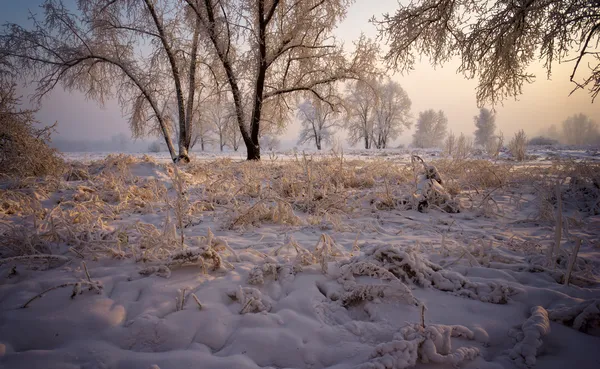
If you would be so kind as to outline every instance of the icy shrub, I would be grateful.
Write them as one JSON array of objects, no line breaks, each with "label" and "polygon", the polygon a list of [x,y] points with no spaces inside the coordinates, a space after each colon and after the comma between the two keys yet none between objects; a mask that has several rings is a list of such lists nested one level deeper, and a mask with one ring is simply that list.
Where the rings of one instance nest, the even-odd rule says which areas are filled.
[{"label": "icy shrub", "polygon": [[511,154],[515,160],[520,161],[525,160],[526,156],[527,141],[527,137],[524,131],[520,129],[520,131],[516,133],[509,143],[508,148]]},{"label": "icy shrub", "polygon": [[413,165],[420,161],[423,166],[422,171],[417,175],[416,182],[416,190],[413,194],[410,200],[411,206],[421,212],[425,212],[432,207],[436,207],[444,211],[451,213],[458,213],[460,209],[458,204],[444,188],[442,185],[443,181],[436,167],[432,165],[427,165],[419,156],[413,156]]},{"label": "icy shrub", "polygon": [[15,95],[15,85],[0,82],[0,174],[22,177],[31,176],[43,176],[51,174],[61,174],[64,168],[64,162],[58,155],[56,150],[49,147],[50,137],[56,124],[42,128],[38,128],[34,119],[34,111],[18,109],[19,102]]}]

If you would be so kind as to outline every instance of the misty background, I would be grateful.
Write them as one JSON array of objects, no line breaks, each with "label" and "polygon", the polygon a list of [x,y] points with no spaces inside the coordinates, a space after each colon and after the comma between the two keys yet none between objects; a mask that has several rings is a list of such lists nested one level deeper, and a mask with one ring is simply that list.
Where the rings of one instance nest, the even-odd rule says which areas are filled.
[{"label": "misty background", "polygon": [[[80,92],[67,92],[58,87],[43,99],[37,118],[43,125],[58,122],[57,131],[53,139],[53,145],[63,151],[147,151],[150,143],[158,140],[154,137],[132,140],[127,117],[124,117],[116,101],[110,99],[102,106],[96,101],[87,100]],[[524,85],[523,94],[514,99],[510,99],[495,107],[497,130],[502,131],[507,139],[522,128],[530,137],[544,133],[551,124],[560,127],[562,121],[575,114],[584,113],[596,122],[600,121],[600,107],[593,103],[586,90],[579,90],[569,96],[574,87],[569,78],[573,67],[572,63],[556,64],[553,68],[551,78],[547,79],[541,63],[533,63],[528,71],[536,75],[534,84]],[[412,101],[413,123],[420,112],[428,109],[443,110],[448,118],[448,130],[457,134],[464,133],[471,136],[475,130],[473,118],[478,112],[475,95],[476,80],[468,80],[461,74],[457,74],[458,61],[454,60],[441,67],[433,68],[424,57],[411,73],[405,75],[393,74],[392,79],[400,83]],[[397,0],[357,0],[349,9],[346,19],[337,29],[336,34],[348,47],[363,33],[368,37],[376,39],[377,35],[376,29],[368,20],[374,16],[379,18],[384,13],[393,13],[398,7]],[[30,13],[42,15],[41,0],[1,0],[0,23],[11,22],[30,24],[28,17]],[[301,124],[295,119],[279,137],[281,150],[296,146]],[[403,133],[390,147],[411,143],[414,124],[413,128]],[[25,87],[20,90],[25,108],[30,106],[28,99],[32,89]],[[347,148],[346,134],[343,130],[338,130],[335,135]],[[66,0],[65,5],[75,7],[75,0]],[[385,51],[384,40],[379,40]]]}]

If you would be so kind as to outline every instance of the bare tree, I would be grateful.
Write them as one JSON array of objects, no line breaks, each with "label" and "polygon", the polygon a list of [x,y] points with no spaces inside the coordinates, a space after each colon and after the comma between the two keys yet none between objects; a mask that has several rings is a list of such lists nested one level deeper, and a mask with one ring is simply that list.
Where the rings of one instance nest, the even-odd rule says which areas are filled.
[{"label": "bare tree", "polygon": [[215,135],[215,129],[214,125],[210,119],[205,115],[200,115],[193,120],[192,124],[194,128],[191,142],[190,149],[199,145],[201,151],[206,151],[209,145],[210,147],[217,142]]},{"label": "bare tree", "polygon": [[561,138],[564,143],[572,145],[579,145],[600,144],[600,128],[598,124],[590,118],[584,114],[580,113],[567,118],[562,124],[562,136]]},{"label": "bare tree", "polygon": [[234,122],[234,116],[228,108],[233,104],[224,94],[219,94],[207,101],[205,108],[206,118],[206,122],[212,126],[213,131],[216,136],[216,143],[217,141],[221,152],[224,148],[228,144],[227,140],[228,132],[227,132]]},{"label": "bare tree", "polygon": [[378,96],[375,82],[368,83],[363,81],[357,81],[348,84],[346,102],[348,116],[347,117],[345,127],[348,132],[348,141],[352,146],[362,141],[365,149],[370,149],[372,144],[374,121],[375,120],[374,113],[376,108]]},{"label": "bare tree", "polygon": [[[520,94],[524,83],[533,81],[535,76],[526,69],[535,60],[542,59],[549,78],[555,62],[575,62],[570,79],[575,85],[575,89],[588,88],[593,101],[600,91],[600,56],[597,51],[600,33],[600,2],[596,0],[519,0],[512,1],[498,0],[420,0],[401,5],[394,15],[386,14],[380,20],[373,20],[377,25],[381,36],[387,39],[390,47],[385,59],[392,66],[408,72],[413,66],[417,57],[428,56],[434,65],[440,65],[458,55],[461,63],[458,70],[469,78],[478,77],[479,81],[476,94],[478,103],[482,105],[486,102],[496,103],[508,97]],[[575,49],[578,53],[573,59],[571,54]],[[590,67],[583,71],[585,65]]]},{"label": "bare tree", "polygon": [[234,118],[227,121],[226,132],[226,141],[231,148],[236,152],[240,149],[239,148],[243,141],[242,140],[241,132]]},{"label": "bare tree", "polygon": [[273,151],[278,149],[279,148],[281,143],[279,139],[276,136],[268,134],[265,134],[260,137],[260,145],[265,148],[269,151]]},{"label": "bare tree", "polygon": [[443,111],[439,111],[437,112],[431,109],[419,113],[419,117],[416,126],[416,131],[413,137],[413,146],[419,148],[424,148],[439,147],[442,143],[446,135],[447,125],[448,121]]},{"label": "bare tree", "polygon": [[338,112],[334,111],[331,106],[318,99],[306,99],[298,107],[298,111],[297,115],[300,120],[302,126],[298,143],[300,145],[309,142],[314,142],[316,146],[317,150],[321,150],[324,143],[331,143],[334,130],[338,123],[336,119]]},{"label": "bare tree", "polygon": [[[44,22],[35,19],[32,31],[15,24],[7,24],[0,36],[0,53],[7,60],[1,68],[8,68],[16,75],[26,79],[37,80],[35,97],[39,100],[60,83],[66,90],[78,90],[101,103],[113,96],[117,97],[123,109],[129,113],[132,131],[135,137],[156,133],[163,136],[173,160],[189,161],[188,152],[192,139],[192,124],[197,85],[196,74],[201,64],[198,58],[200,43],[200,22],[191,14],[189,6],[175,5],[166,0],[99,0],[79,1],[76,13],[64,6],[59,0],[46,0],[42,6],[44,10]],[[171,95],[175,95],[178,132],[179,156],[175,153],[165,109]]]},{"label": "bare tree", "polygon": [[411,122],[410,108],[412,103],[404,89],[397,83],[388,78],[386,81],[379,81],[376,86],[378,95],[374,113],[374,119],[372,139],[376,148],[381,149],[386,148],[389,142],[395,139],[402,133],[405,128],[410,128]]},{"label": "bare tree", "polygon": [[480,145],[485,147],[489,141],[493,139],[495,132],[496,127],[495,120],[495,114],[486,108],[480,108],[479,116],[474,116],[474,122],[476,127],[475,136],[475,144]]},{"label": "bare tree", "polygon": [[330,97],[322,95],[321,88],[343,79],[358,79],[364,74],[374,69],[376,45],[363,37],[356,44],[356,50],[349,59],[340,44],[333,35],[333,30],[343,17],[352,0],[306,0],[300,1],[278,0],[242,0],[236,1],[214,0],[185,0],[194,10],[201,24],[208,43],[216,55],[227,78],[236,111],[236,119],[247,150],[247,159],[260,160],[259,136],[263,120],[263,107],[270,105],[272,114],[284,112],[293,102],[289,100],[301,94],[310,93],[326,102]]}]

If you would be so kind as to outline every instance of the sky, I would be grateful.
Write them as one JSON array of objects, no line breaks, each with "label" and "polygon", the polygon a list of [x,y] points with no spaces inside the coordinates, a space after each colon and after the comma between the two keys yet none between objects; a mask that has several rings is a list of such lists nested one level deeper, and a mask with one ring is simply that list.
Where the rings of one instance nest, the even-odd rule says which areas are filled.
[{"label": "sky", "polygon": [[[523,86],[523,94],[514,99],[505,100],[503,104],[495,107],[497,128],[504,133],[505,139],[522,128],[530,137],[551,124],[558,124],[571,115],[582,112],[600,123],[600,106],[598,102],[594,104],[586,91],[580,90],[569,96],[573,86],[569,81],[572,63],[554,65],[551,80],[547,80],[545,69],[538,63],[531,66],[529,71],[538,76],[535,83]],[[457,74],[458,60],[451,61],[442,68],[429,66],[428,60],[424,59],[410,73],[403,75],[396,73],[392,78],[401,84],[412,100],[412,115],[417,118],[418,112],[428,109],[442,110],[447,114],[449,131],[471,135],[474,131],[473,117],[478,114],[475,95],[477,80],[466,80],[462,74]],[[39,120],[45,123],[59,122],[58,132],[61,139],[107,139],[119,133],[129,134],[127,118],[122,116],[120,108],[115,101],[109,101],[101,108],[96,101],[87,101],[80,93],[63,91],[59,88],[44,99],[38,115]],[[350,8],[346,18],[335,33],[349,46],[363,33],[372,39],[377,36],[375,27],[367,21],[373,16],[379,17],[386,12],[393,13],[397,7],[397,0],[357,0]],[[0,23],[11,22],[26,23],[29,10],[42,14],[38,8],[42,0],[0,0]],[[299,122],[293,122],[281,137],[283,142],[292,143],[296,140],[300,127]],[[410,142],[413,129],[404,133],[397,142],[406,144]]]}]

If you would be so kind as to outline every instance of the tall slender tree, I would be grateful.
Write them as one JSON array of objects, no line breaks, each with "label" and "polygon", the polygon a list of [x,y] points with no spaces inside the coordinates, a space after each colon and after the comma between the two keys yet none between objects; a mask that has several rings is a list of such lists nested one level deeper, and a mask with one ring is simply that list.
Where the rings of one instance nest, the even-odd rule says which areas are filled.
[{"label": "tall slender tree", "polygon": [[299,105],[297,115],[300,120],[302,126],[299,137],[298,144],[304,144],[308,142],[314,142],[317,150],[321,150],[324,143],[331,143],[335,127],[338,125],[337,118],[338,112],[333,109],[330,105],[325,103],[318,99],[305,100]]},{"label": "tall slender tree", "polygon": [[352,0],[242,0],[236,1],[214,0],[184,0],[195,12],[202,25],[202,31],[221,65],[230,88],[238,125],[247,150],[247,159],[260,160],[260,147],[259,138],[265,105],[270,106],[271,118],[281,124],[286,124],[286,112],[298,95],[311,94],[325,102],[331,97],[323,94],[323,88],[343,79],[357,79],[374,70],[376,45],[363,37],[356,43],[356,49],[350,57],[346,55],[341,44],[333,35],[333,30],[345,14]]},{"label": "tall slender tree", "polygon": [[362,141],[365,149],[370,149],[372,145],[373,139],[374,113],[377,105],[378,93],[375,81],[368,82],[362,81],[356,81],[348,84],[346,101],[347,111],[346,128],[348,132],[348,141],[352,146]]},{"label": "tall slender tree", "polygon": [[[201,22],[196,18],[190,7],[179,4],[175,7],[169,0],[97,0],[79,1],[76,9],[69,9],[58,0],[46,0],[42,6],[44,12],[43,21],[34,17],[32,30],[16,24],[6,24],[0,36],[0,53],[4,60],[0,68],[9,70],[18,77],[30,80],[37,80],[35,97],[39,100],[60,83],[66,90],[78,90],[101,103],[114,96],[129,115],[134,137],[156,132],[163,136],[173,160],[189,161],[188,152],[192,138],[193,111],[196,102],[197,72],[202,64],[199,59]],[[176,154],[167,116],[169,106],[168,101],[171,96],[175,97],[175,105],[179,150]]]},{"label": "tall slender tree", "polygon": [[388,78],[387,80],[379,80],[376,87],[378,96],[374,112],[374,119],[372,139],[373,145],[380,150],[386,148],[390,141],[394,140],[403,132],[405,128],[410,128],[412,123],[410,109],[412,103],[404,89],[397,83]]}]

